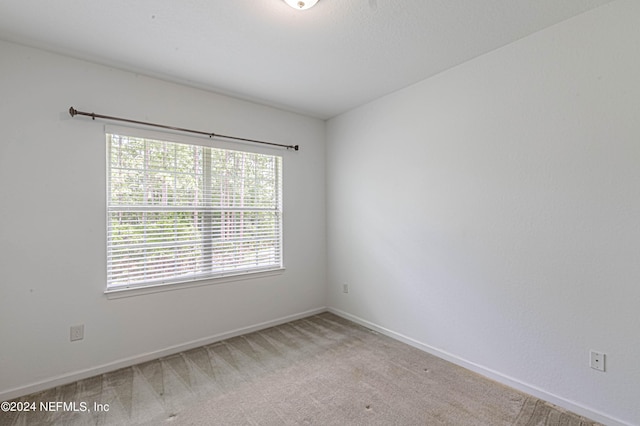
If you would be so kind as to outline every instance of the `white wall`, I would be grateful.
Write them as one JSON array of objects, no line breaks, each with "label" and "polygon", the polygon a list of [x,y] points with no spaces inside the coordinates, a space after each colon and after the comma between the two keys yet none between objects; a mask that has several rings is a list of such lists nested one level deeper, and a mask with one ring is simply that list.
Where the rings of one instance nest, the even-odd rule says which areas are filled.
[{"label": "white wall", "polygon": [[[640,424],[640,48],[640,1],[622,0],[591,11],[330,120],[327,129],[327,216],[329,305],[336,310],[490,376],[606,422]],[[607,373],[596,372],[587,366],[590,348],[607,353]],[[342,294],[342,283],[349,283],[350,294]]]},{"label": "white wall", "polygon": [[[0,41],[0,245],[0,400],[123,364],[197,342],[289,318],[326,307],[326,287],[324,167],[325,122],[319,120]],[[104,125],[84,117],[71,118],[67,112],[71,105],[81,110],[251,138],[301,145],[300,151],[273,151],[284,156],[284,250],[286,271],[282,275],[112,300],[105,298],[105,154]],[[69,342],[70,325],[85,323],[85,340]]]}]

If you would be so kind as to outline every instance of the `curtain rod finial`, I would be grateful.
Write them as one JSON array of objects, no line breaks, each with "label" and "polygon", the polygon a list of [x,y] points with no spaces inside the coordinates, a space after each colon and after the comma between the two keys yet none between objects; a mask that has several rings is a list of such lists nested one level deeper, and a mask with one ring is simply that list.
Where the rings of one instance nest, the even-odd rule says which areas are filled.
[{"label": "curtain rod finial", "polygon": [[77,110],[76,110],[72,107],[70,107],[69,110],[69,115],[70,113],[71,117],[73,117],[77,114]]}]

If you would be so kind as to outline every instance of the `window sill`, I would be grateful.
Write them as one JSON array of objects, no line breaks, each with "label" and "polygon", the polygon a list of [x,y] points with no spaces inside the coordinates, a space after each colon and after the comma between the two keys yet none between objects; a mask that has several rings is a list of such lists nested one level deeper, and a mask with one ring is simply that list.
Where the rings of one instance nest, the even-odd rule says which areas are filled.
[{"label": "window sill", "polygon": [[106,289],[104,293],[108,299],[116,299],[176,290],[197,287],[220,284],[231,282],[262,278],[271,276],[280,275],[285,272],[285,267],[266,271],[243,273],[234,275],[190,281],[159,284],[135,286],[136,287],[124,287],[120,288]]}]

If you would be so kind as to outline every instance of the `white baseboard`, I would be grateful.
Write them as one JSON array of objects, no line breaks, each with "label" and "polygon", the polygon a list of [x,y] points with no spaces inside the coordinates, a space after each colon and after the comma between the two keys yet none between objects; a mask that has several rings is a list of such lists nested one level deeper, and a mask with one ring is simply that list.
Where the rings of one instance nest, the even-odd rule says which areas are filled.
[{"label": "white baseboard", "polygon": [[131,357],[94,367],[55,377],[20,387],[0,392],[0,401],[6,401],[33,393],[49,389],[123,368],[164,357],[241,335],[261,330],[328,311],[326,307],[322,307],[291,315],[222,333],[173,346],[160,350]]},{"label": "white baseboard", "polygon": [[633,426],[631,424],[601,412],[546,391],[542,389],[483,366],[477,364],[421,342],[341,310],[329,307],[327,310],[332,313],[414,347],[496,381],[500,383],[561,407],[595,421],[611,426]]}]

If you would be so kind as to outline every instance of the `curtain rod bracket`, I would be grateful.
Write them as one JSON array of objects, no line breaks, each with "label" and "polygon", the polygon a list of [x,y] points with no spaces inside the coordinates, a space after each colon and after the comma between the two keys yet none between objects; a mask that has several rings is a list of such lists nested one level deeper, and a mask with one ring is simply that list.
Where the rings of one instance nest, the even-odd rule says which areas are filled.
[{"label": "curtain rod bracket", "polygon": [[147,126],[156,127],[183,132],[199,134],[208,136],[210,138],[221,138],[247,142],[281,147],[288,149],[300,150],[298,145],[287,145],[264,141],[237,137],[193,130],[153,123],[134,120],[98,114],[92,112],[90,113],[76,110],[72,105],[69,109],[69,113],[71,117],[75,117],[77,115],[82,115],[91,117],[93,121],[97,118],[139,124]]}]

